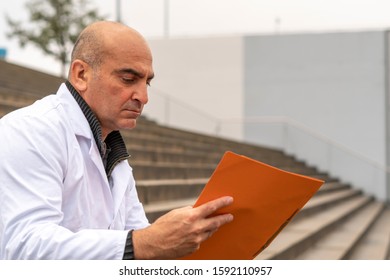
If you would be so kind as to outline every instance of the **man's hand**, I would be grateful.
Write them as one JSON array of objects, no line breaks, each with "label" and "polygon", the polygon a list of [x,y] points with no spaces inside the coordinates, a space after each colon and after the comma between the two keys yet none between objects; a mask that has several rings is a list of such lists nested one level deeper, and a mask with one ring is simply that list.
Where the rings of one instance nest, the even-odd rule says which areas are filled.
[{"label": "man's hand", "polygon": [[209,217],[219,209],[230,205],[233,201],[233,197],[223,197],[204,204],[196,208],[186,207],[173,210],[159,218],[151,225],[144,229],[133,231],[133,242],[135,257],[137,259],[176,259],[187,255],[199,249],[201,243],[207,239],[223,225],[232,221],[234,217],[230,214],[225,214]]}]

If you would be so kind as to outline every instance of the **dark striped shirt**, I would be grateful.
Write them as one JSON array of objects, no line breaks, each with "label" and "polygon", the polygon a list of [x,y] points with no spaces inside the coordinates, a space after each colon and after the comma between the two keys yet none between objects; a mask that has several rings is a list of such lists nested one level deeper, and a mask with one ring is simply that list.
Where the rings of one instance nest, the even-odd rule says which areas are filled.
[{"label": "dark striped shirt", "polygon": [[122,137],[119,131],[114,131],[108,134],[104,142],[102,138],[102,133],[101,126],[96,116],[93,112],[90,107],[72,85],[69,81],[66,81],[66,85],[68,89],[71,93],[79,105],[89,124],[100,153],[105,169],[108,178],[110,176],[116,164],[123,160],[128,159],[129,155]]}]

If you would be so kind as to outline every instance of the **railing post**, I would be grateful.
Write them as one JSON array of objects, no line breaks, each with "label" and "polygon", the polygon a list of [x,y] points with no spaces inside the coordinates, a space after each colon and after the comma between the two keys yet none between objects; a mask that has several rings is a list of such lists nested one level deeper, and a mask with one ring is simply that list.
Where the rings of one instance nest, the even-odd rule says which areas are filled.
[{"label": "railing post", "polygon": [[165,115],[165,122],[167,126],[169,126],[170,120],[170,100],[168,96],[164,96],[165,102],[164,102],[165,104],[164,108],[165,112],[164,111]]},{"label": "railing post", "polygon": [[386,183],[385,181],[386,191],[386,201],[390,206],[390,171],[388,166],[385,171],[385,177]]},{"label": "railing post", "polygon": [[215,134],[217,136],[219,136],[221,129],[221,121],[217,120],[216,119]]}]

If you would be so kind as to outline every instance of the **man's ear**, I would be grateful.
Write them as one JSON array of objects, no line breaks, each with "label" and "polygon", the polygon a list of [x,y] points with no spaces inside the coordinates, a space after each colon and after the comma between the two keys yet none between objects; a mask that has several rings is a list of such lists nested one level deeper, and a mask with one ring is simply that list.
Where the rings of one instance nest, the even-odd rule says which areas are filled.
[{"label": "man's ear", "polygon": [[88,64],[81,60],[77,59],[72,62],[70,72],[70,81],[71,83],[79,93],[82,93],[86,91],[88,86],[88,80],[90,73],[92,69],[90,68]]}]

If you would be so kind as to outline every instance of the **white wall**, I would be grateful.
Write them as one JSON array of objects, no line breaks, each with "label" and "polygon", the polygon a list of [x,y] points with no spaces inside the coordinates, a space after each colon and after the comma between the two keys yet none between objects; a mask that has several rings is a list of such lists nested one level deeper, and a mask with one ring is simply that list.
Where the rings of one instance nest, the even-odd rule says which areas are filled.
[{"label": "white wall", "polygon": [[[214,38],[183,38],[155,40],[149,41],[154,57],[154,68],[156,76],[150,89],[150,102],[145,109],[145,114],[151,118],[177,126],[208,133],[215,133],[219,119],[236,118],[243,116],[243,68],[242,37],[228,37]],[[242,137],[242,125],[236,125],[220,132],[226,136]],[[172,97],[168,103],[165,97],[166,94]],[[168,106],[171,113],[167,114],[166,106]]]},{"label": "white wall", "polygon": [[[364,155],[381,164],[385,164],[385,121],[384,38],[384,32],[364,32],[356,33],[315,34],[247,37],[245,41],[246,69],[245,78],[245,117],[277,115],[281,116],[287,116],[306,125],[316,131]],[[248,131],[248,136],[252,135],[257,138],[252,132]]]}]

